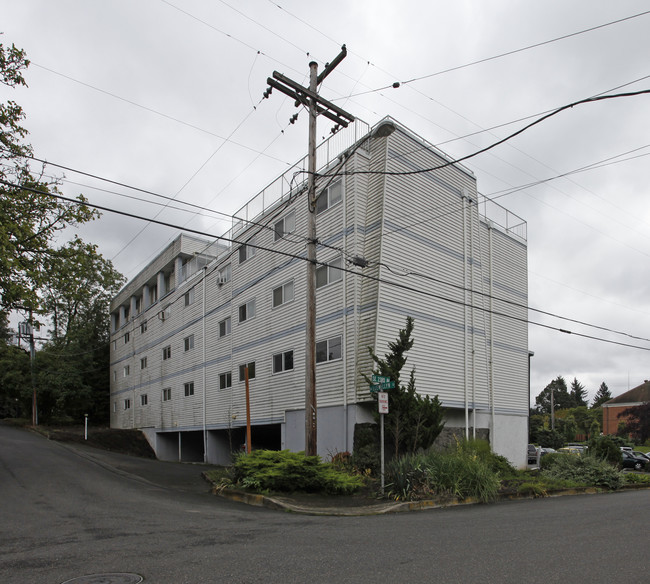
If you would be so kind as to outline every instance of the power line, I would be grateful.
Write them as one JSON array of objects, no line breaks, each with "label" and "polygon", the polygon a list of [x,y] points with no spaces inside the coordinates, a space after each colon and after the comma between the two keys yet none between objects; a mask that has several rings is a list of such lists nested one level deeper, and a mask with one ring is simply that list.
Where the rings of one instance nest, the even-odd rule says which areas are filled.
[{"label": "power line", "polygon": [[470,62],[462,65],[456,66],[401,82],[397,81],[389,85],[353,95],[349,97],[355,97],[392,88],[396,88],[419,81],[487,62],[542,46],[562,40],[597,30],[649,14],[650,10],[616,20],[551,39],[495,55]]},{"label": "power line", "polygon": [[[646,347],[624,343],[556,327],[527,319],[447,297],[398,282],[391,281],[343,267],[334,266],[342,271],[392,286],[457,305],[486,312],[487,313],[524,323],[533,325],[566,334],[571,334],[575,336],[607,343],[646,351],[650,351],[650,347]],[[144,217],[134,214],[87,202],[82,203],[78,200],[53,193],[46,193],[30,187],[19,185],[0,179],[0,184],[21,190],[55,198],[78,205],[82,204],[94,208],[132,218],[157,224],[179,230],[233,243],[238,243],[236,240],[188,228],[184,228],[170,223]],[[291,253],[254,244],[246,243],[251,247],[302,261],[309,261],[306,256]],[[316,261],[319,266],[332,266],[328,262]],[[546,314],[560,319],[569,320],[564,317],[550,313]],[[583,325],[601,328],[588,322]],[[494,297],[495,300],[506,301],[505,299]],[[477,290],[473,290],[474,294],[479,294]]]}]

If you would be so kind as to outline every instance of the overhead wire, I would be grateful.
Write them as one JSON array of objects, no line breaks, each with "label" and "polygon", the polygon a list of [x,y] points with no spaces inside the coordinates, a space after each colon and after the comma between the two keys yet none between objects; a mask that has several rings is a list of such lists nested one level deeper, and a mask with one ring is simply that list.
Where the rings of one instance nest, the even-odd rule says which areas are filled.
[{"label": "overhead wire", "polygon": [[[650,347],[645,347],[616,341],[565,329],[534,321],[529,319],[475,305],[401,283],[388,280],[346,268],[334,266],[342,271],[402,289],[457,305],[488,312],[495,315],[526,324],[530,324],[562,333],[625,347],[650,351]],[[36,189],[0,179],[0,184],[13,188],[42,195],[47,195],[74,204],[82,204],[97,209],[144,221],[150,222],[177,229],[233,243],[238,241],[233,239],[206,233],[201,231],[182,227],[173,224],[96,204],[85,201],[82,203],[78,200],[55,193],[44,193]],[[311,261],[304,255],[293,254],[281,250],[253,244],[246,244],[255,248],[302,261]],[[330,266],[330,263],[315,260],[316,264],[323,266]],[[562,319],[563,317],[549,313],[549,315]],[[595,326],[588,323],[584,323],[588,326]],[[496,300],[504,300],[499,298],[495,297]]]}]

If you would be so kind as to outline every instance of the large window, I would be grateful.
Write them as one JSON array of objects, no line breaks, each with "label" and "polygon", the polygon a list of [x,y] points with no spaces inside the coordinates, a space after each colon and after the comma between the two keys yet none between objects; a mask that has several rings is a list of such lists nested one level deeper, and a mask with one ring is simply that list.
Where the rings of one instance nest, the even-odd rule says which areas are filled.
[{"label": "large window", "polygon": [[238,315],[239,313],[239,322],[244,322],[251,319],[255,317],[255,300],[253,299],[245,304],[239,306]]},{"label": "large window", "polygon": [[274,224],[274,233],[275,231],[274,240],[276,241],[283,238],[284,236],[294,232],[295,230],[295,212],[291,212],[281,219]]},{"label": "large window", "polygon": [[193,334],[186,337],[184,339],[184,351],[188,351],[194,348],[194,336]]},{"label": "large window", "polygon": [[239,381],[241,382],[245,381],[245,368],[248,367],[248,376],[249,380],[255,378],[255,362],[248,362],[250,363],[239,365]]},{"label": "large window", "polygon": [[280,353],[273,355],[273,373],[279,373],[285,371],[293,370],[293,351],[285,351],[287,352]]},{"label": "large window", "polygon": [[244,244],[239,247],[239,262],[240,264],[251,258],[255,255],[256,250],[255,243],[256,242],[255,238],[251,238],[248,243],[249,244]]},{"label": "large window", "polygon": [[223,389],[230,388],[232,385],[232,373],[230,372],[224,372],[219,375],[219,389]]},{"label": "large window", "polygon": [[231,319],[232,318],[228,317],[227,318],[219,322],[219,337],[223,337],[231,333]]},{"label": "large window", "polygon": [[276,307],[291,301],[294,299],[294,285],[292,280],[290,282],[278,287],[273,290],[273,307]]},{"label": "large window", "polygon": [[318,214],[341,202],[342,198],[342,182],[339,179],[331,184],[317,196],[316,205],[316,214]]},{"label": "large window", "polygon": [[342,355],[342,336],[337,336],[316,343],[316,362],[319,363],[341,359]]},{"label": "large window", "polygon": [[338,258],[327,263],[329,265],[322,265],[317,267],[316,272],[316,287],[319,288],[333,282],[340,281],[342,278],[342,274],[341,270],[342,262],[341,258]]}]

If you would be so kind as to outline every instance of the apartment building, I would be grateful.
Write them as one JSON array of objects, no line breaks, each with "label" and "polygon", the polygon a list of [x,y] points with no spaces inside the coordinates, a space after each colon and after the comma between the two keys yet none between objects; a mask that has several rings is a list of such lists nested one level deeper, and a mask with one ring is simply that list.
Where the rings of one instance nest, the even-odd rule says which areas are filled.
[{"label": "apartment building", "polygon": [[[524,466],[528,411],[527,262],[526,223],[504,208],[478,195],[475,175],[404,126],[388,117],[371,130],[357,122],[345,135],[332,137],[318,148],[319,175],[317,185],[316,355],[318,450],[322,457],[352,449],[355,425],[370,422],[376,405],[364,378],[373,368],[367,347],[382,355],[410,315],[415,319],[414,345],[408,355],[407,370],[415,366],[418,393],[439,397],[446,410],[446,428],[468,436],[487,436],[495,451]],[[249,201],[233,218],[232,230],[214,240],[181,234],[116,296],[111,305],[111,426],[119,428],[139,428],[146,434],[160,459],[224,463],[246,441],[245,426],[250,418],[252,447],[305,450],[306,245],[308,200],[303,160]]]}]

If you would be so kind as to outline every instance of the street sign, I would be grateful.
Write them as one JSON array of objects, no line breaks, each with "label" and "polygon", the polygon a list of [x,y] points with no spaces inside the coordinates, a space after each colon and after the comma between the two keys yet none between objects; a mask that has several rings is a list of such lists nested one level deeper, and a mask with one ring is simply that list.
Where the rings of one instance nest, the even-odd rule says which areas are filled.
[{"label": "street sign", "polygon": [[371,377],[371,380],[373,384],[378,383],[385,383],[390,381],[390,377],[386,376],[382,376],[373,374]]},{"label": "street sign", "polygon": [[388,393],[384,392],[378,392],[378,406],[379,410],[378,410],[380,414],[388,414],[389,410]]},{"label": "street sign", "polygon": [[371,384],[370,391],[373,393],[381,391],[388,389],[394,389],[396,384],[392,381],[387,381],[389,382],[375,383]]}]

